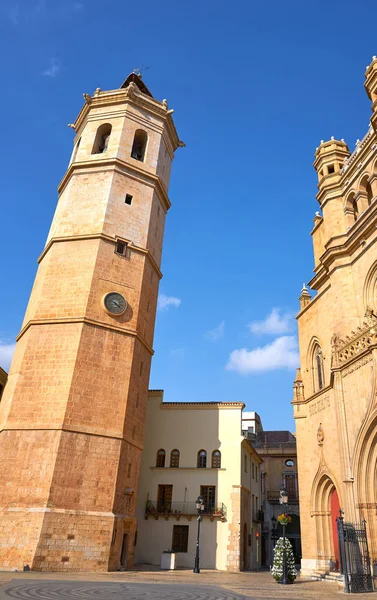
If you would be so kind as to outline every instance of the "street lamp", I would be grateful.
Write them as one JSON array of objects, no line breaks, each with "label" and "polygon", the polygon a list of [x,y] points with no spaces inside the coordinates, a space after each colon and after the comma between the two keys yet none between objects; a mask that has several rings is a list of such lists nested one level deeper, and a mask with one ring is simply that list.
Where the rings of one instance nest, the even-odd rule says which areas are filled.
[{"label": "street lamp", "polygon": [[[286,523],[283,521],[282,525],[283,529],[283,574],[281,582],[283,584],[289,584],[287,572],[286,549],[286,542],[285,531]],[[279,503],[283,506],[286,511],[288,502],[288,493],[285,488],[281,488],[280,492]]]},{"label": "street lamp", "polygon": [[271,539],[273,542],[273,548],[275,548],[276,542],[278,538],[277,527],[277,520],[275,516],[271,517],[272,525]]},{"label": "street lamp", "polygon": [[193,571],[195,573],[200,573],[199,560],[199,552],[200,530],[200,524],[202,517],[201,515],[204,510],[205,506],[204,505],[204,501],[202,496],[198,496],[198,497],[195,504],[197,512],[197,520],[198,524],[197,535],[196,550],[195,563]]}]

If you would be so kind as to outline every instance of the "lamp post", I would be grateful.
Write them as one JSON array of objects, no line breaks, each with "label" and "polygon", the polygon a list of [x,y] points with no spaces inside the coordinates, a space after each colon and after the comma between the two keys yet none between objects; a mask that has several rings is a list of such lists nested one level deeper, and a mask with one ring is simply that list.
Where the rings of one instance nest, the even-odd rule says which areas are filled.
[{"label": "lamp post", "polygon": [[271,517],[272,525],[271,539],[273,542],[273,548],[275,548],[276,542],[278,538],[277,527],[277,520],[275,516]]},{"label": "lamp post", "polygon": [[197,533],[196,552],[195,559],[195,563],[193,571],[195,573],[200,573],[199,560],[199,552],[200,530],[200,523],[202,518],[201,514],[205,507],[204,505],[204,501],[202,496],[198,496],[198,497],[195,504],[197,512],[197,520],[198,524]]},{"label": "lamp post", "polygon": [[[287,572],[286,549],[286,544],[285,529],[286,525],[283,521],[282,525],[283,529],[283,574],[281,582],[283,584],[289,584],[288,576]],[[279,503],[284,507],[285,511],[288,504],[288,492],[284,487],[280,491]]]}]

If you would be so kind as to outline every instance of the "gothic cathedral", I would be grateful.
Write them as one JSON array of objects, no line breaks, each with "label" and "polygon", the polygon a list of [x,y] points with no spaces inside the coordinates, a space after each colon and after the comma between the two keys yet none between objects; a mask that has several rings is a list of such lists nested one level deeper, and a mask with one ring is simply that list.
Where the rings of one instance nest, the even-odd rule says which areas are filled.
[{"label": "gothic cathedral", "polygon": [[0,569],[7,570],[29,568],[41,570],[109,570],[132,567],[136,532],[135,501],[141,456],[155,320],[165,219],[170,203],[168,196],[170,172],[175,150],[181,146],[167,102],[154,99],[140,77],[133,72],[119,89],[84,95],[85,103],[73,126],[76,134],[72,159],[59,187],[59,200],[46,245],[39,259],[39,265],[0,409],[0,497],[1,514]]},{"label": "gothic cathedral", "polygon": [[365,87],[372,104],[372,117],[367,133],[351,154],[344,140],[323,141],[316,150],[314,166],[318,175],[318,200],[322,213],[316,213],[312,233],[314,252],[314,275],[309,285],[317,293],[312,298],[305,286],[301,292],[298,322],[301,367],[298,371],[294,387],[294,415],[296,420],[302,544],[303,552],[302,573],[339,569],[341,560],[337,531],[337,520],[340,508],[354,532],[365,519],[371,562],[377,566],[377,404],[376,397],[377,328],[377,57],[373,58],[365,73]]}]

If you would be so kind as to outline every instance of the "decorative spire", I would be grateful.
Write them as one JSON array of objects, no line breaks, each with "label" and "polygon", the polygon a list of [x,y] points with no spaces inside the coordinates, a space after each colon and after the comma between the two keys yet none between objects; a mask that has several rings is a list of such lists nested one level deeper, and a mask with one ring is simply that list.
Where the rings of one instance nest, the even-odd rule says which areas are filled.
[{"label": "decorative spire", "polygon": [[302,288],[300,298],[299,296],[300,306],[300,310],[301,310],[307,306],[310,302],[311,301],[311,297],[305,284],[306,283],[304,283]]}]

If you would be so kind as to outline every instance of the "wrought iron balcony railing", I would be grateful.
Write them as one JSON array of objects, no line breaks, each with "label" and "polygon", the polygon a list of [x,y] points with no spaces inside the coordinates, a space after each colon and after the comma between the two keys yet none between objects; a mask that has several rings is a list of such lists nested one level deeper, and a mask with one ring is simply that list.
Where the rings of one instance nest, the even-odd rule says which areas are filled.
[{"label": "wrought iron balcony railing", "polygon": [[253,521],[263,523],[264,519],[264,515],[263,510],[260,510],[260,509],[253,512]]},{"label": "wrought iron balcony railing", "polygon": [[[182,515],[187,516],[197,516],[196,502],[175,502],[163,502],[147,500],[145,507],[145,516],[151,515],[156,516],[160,515],[169,516],[178,516]],[[204,506],[204,511],[201,511],[201,515],[205,516],[226,518],[227,509],[223,503],[215,504],[211,503]]]}]

